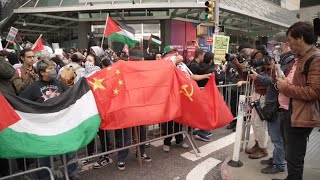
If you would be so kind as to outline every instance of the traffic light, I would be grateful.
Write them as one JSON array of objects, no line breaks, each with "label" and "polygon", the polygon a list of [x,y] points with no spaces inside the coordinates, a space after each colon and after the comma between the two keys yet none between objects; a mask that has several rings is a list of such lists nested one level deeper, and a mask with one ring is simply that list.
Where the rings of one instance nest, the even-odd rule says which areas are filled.
[{"label": "traffic light", "polygon": [[205,19],[212,21],[214,21],[214,0],[209,0],[211,1],[206,1],[205,4],[207,7],[205,10],[205,11],[207,14],[205,15]]}]

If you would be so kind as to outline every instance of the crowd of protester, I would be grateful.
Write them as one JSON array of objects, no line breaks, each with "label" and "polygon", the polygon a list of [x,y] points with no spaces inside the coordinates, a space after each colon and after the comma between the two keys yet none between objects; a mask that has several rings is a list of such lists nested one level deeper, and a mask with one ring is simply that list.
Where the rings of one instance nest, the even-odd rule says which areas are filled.
[{"label": "crowd of protester", "polygon": [[[167,46],[163,49],[163,53],[151,53],[143,56],[142,51],[138,46],[127,52],[114,52],[109,45],[103,45],[102,49],[91,41],[87,49],[79,51],[73,47],[61,55],[51,56],[36,56],[31,49],[25,48],[18,54],[0,51],[0,91],[5,91],[33,101],[41,103],[58,96],[71,87],[81,78],[89,77],[100,70],[120,61],[163,60],[171,61],[175,65],[189,77],[197,82],[199,87],[204,87],[213,73],[217,85],[228,84],[237,84],[231,91],[231,111],[236,118],[237,97],[244,92],[236,88],[248,83],[247,76],[253,80],[255,88],[250,101],[259,101],[265,112],[271,113],[267,119],[262,119],[254,106],[252,110],[251,120],[255,139],[255,145],[246,151],[251,159],[260,159],[268,156],[267,147],[269,135],[274,146],[272,158],[260,162],[268,166],[260,171],[267,174],[283,172],[288,168],[288,180],[301,180],[303,172],[303,159],[305,155],[307,139],[313,128],[320,125],[319,118],[312,124],[312,110],[310,102],[319,100],[320,89],[319,64],[319,58],[311,63],[308,74],[301,75],[295,72],[304,70],[304,63],[314,54],[320,53],[314,45],[316,37],[312,31],[312,25],[303,22],[299,22],[290,27],[287,32],[279,32],[270,44],[274,46],[280,46],[281,52],[279,62],[286,78],[275,77],[275,61],[261,48],[255,48],[247,42],[239,46],[238,51],[242,58],[252,62],[256,60],[264,60],[269,57],[271,62],[260,65],[261,69],[257,72],[258,67],[254,67],[256,71],[243,71],[249,66],[235,57],[228,62],[215,65],[213,53],[197,49],[194,58],[187,63],[173,46]],[[129,146],[133,140],[131,128],[115,130],[116,148]],[[37,165],[50,167],[50,158],[40,158],[38,162],[29,159],[25,160],[17,159],[18,168],[24,170],[33,163],[40,163]],[[163,135],[175,133],[182,130],[182,125],[172,121],[160,125],[164,130]],[[100,130],[97,134],[100,138],[101,152],[110,150],[109,138],[106,132]],[[124,170],[129,153],[128,149],[118,152],[117,166],[119,170]],[[197,139],[208,142],[213,132],[197,129],[192,131]],[[92,165],[95,169],[103,167],[113,162],[109,156],[105,155]],[[79,179],[77,165],[73,163],[68,165],[69,179]],[[8,175],[8,160],[0,158],[0,176]],[[179,134],[175,136],[177,147],[190,148],[183,136]],[[172,136],[164,139],[163,151],[170,152]],[[142,160],[148,162],[152,160],[145,152],[146,144],[140,146]],[[139,127],[140,141],[146,141],[146,127]],[[87,147],[88,155],[94,155],[94,139]],[[75,153],[69,153],[65,156],[69,162],[75,158]],[[48,178],[47,174],[40,172],[36,175],[40,179]],[[48,86],[56,88],[55,93],[48,93]],[[82,161],[83,166],[90,163],[93,159]],[[235,129],[235,121],[226,128]],[[88,39],[92,40],[93,36],[88,34]],[[293,112],[295,108],[300,112]]]}]

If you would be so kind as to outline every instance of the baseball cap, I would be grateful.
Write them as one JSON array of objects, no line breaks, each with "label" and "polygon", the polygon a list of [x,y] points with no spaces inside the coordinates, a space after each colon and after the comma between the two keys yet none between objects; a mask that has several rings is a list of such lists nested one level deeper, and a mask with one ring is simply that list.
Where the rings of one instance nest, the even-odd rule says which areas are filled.
[{"label": "baseball cap", "polygon": [[164,53],[167,53],[174,50],[178,50],[177,49],[170,45],[168,47],[167,45],[164,49]]},{"label": "baseball cap", "polygon": [[285,32],[280,32],[276,34],[275,35],[272,40],[267,43],[271,44],[275,45],[274,44],[284,43],[288,41],[288,40],[287,36]]}]

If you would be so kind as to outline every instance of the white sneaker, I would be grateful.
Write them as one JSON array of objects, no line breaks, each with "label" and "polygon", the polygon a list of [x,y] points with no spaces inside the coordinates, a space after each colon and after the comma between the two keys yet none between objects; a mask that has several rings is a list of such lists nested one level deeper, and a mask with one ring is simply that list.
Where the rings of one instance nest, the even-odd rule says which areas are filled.
[{"label": "white sneaker", "polygon": [[170,150],[170,146],[166,145],[163,145],[163,151],[165,152],[169,152]]},{"label": "white sneaker", "polygon": [[112,159],[106,156],[102,156],[99,161],[94,163],[93,166],[94,169],[98,169],[103,167],[107,165],[108,164],[112,163],[113,162]]},{"label": "white sneaker", "polygon": [[181,147],[186,149],[190,147],[189,146],[186,142],[183,141],[182,143],[178,144],[177,145]]},{"label": "white sneaker", "polygon": [[96,158],[91,158],[90,159],[82,160],[81,162],[83,166],[84,164],[84,166],[94,161],[95,159]]}]

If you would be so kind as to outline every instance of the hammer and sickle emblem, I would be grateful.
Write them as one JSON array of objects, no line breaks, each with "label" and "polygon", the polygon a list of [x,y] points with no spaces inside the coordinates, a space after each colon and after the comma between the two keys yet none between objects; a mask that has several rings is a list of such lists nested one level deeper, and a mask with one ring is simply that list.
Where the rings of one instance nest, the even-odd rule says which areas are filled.
[{"label": "hammer and sickle emblem", "polygon": [[186,84],[181,86],[182,91],[181,89],[180,93],[182,93],[189,98],[190,101],[193,101],[192,96],[194,92],[194,89],[192,84],[190,82],[191,90],[189,93],[188,88],[190,86],[186,85]]}]

